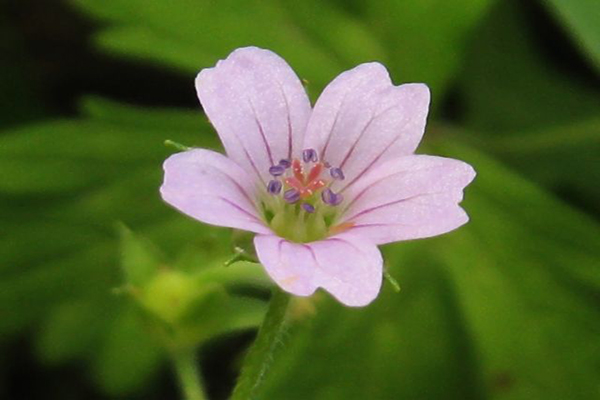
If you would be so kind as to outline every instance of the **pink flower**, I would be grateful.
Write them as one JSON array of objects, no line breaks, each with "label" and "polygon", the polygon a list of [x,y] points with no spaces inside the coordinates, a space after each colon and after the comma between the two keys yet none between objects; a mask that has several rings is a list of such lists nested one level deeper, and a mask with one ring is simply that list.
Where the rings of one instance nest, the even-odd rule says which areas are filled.
[{"label": "pink flower", "polygon": [[165,178],[161,190],[163,199],[182,212],[205,223],[256,232],[254,242],[259,259],[275,282],[284,290],[299,296],[308,296],[321,286],[347,306],[364,306],[378,295],[382,280],[382,257],[377,245],[398,241],[435,236],[455,229],[469,221],[460,205],[463,188],[473,180],[475,172],[468,164],[454,159],[413,154],[424,132],[430,96],[425,84],[393,85],[385,67],[378,63],[366,63],[341,74],[328,85],[312,109],[301,82],[284,60],[270,51],[248,46],[237,50],[214,67],[202,70],[196,78],[197,93],[205,111],[222,140],[227,156],[209,150],[195,149],[172,155],[164,162]]}]

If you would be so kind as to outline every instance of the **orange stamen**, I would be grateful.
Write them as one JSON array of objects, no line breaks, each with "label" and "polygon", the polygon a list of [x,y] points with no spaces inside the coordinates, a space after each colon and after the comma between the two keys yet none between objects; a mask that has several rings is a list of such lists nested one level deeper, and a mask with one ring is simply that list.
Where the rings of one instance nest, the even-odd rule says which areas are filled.
[{"label": "orange stamen", "polygon": [[285,179],[285,184],[298,191],[299,191],[301,194],[304,189],[304,184],[299,180],[295,177],[290,177]]},{"label": "orange stamen", "polygon": [[305,183],[304,178],[303,164],[297,159],[292,160],[292,169],[294,176],[297,180],[303,184]]},{"label": "orange stamen", "polygon": [[314,180],[309,183],[306,187],[307,190],[311,190],[313,192],[325,186],[326,184],[324,180],[320,179],[316,180]]},{"label": "orange stamen", "polygon": [[307,180],[308,184],[314,180],[319,177],[324,167],[324,163],[318,162],[320,163],[315,164],[309,173]]}]

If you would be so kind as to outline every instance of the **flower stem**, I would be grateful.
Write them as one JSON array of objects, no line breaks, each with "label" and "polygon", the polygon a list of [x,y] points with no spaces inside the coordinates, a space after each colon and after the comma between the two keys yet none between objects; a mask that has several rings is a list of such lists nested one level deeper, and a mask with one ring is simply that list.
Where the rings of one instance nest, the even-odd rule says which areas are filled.
[{"label": "flower stem", "polygon": [[184,349],[180,350],[176,350],[172,352],[172,360],[182,393],[185,400],[206,400],[202,384],[201,376],[193,349]]},{"label": "flower stem", "polygon": [[280,342],[285,329],[286,315],[290,299],[290,295],[282,291],[278,288],[275,288],[270,301],[269,307],[254,343],[250,349],[244,361],[240,376],[231,398],[231,400],[252,400],[256,398],[256,393],[263,382],[266,374],[274,359],[273,354]]}]

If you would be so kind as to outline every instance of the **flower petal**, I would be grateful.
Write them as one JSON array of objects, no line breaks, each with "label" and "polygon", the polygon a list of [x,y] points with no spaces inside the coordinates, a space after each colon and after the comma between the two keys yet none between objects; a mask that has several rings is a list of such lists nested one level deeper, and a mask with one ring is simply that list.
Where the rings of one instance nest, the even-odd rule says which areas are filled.
[{"label": "flower petal", "polygon": [[219,61],[215,67],[201,70],[196,79],[196,90],[205,112],[216,129],[224,145],[228,156],[244,168],[257,174],[265,184],[269,176],[269,167],[300,152],[305,129],[311,110],[310,102],[299,79],[286,62],[273,52],[253,47],[246,47],[234,51],[224,60]]},{"label": "flower petal", "polygon": [[163,165],[165,174],[163,184],[160,189],[161,195],[166,202],[182,212],[196,219],[209,224],[235,228],[260,233],[269,233],[270,231],[263,223],[258,214],[254,203],[256,187],[243,169],[234,162],[223,155],[212,151],[201,149],[195,149],[171,155]]},{"label": "flower petal", "polygon": [[380,165],[362,178],[345,194],[349,201],[346,205],[340,223],[353,223],[350,232],[366,236],[377,245],[396,241],[428,237],[448,232],[468,222],[468,216],[458,205],[463,196],[463,189],[475,178],[475,172],[471,166],[461,161],[447,158],[422,155],[410,155]]},{"label": "flower petal", "polygon": [[340,75],[326,87],[316,104],[308,124],[304,147],[317,149],[321,157],[332,165],[341,167],[346,177],[345,182],[337,182],[335,189],[339,190],[352,182],[366,171],[377,164],[399,156],[412,154],[418,145],[424,132],[430,97],[428,87],[423,84],[409,84],[394,86],[385,67],[378,63],[367,63],[345,72]]},{"label": "flower petal", "polygon": [[341,234],[322,241],[307,243],[294,243],[272,235],[257,235],[254,241],[259,260],[265,267],[268,273],[282,289],[299,296],[307,296],[312,294],[318,287],[322,287],[344,304],[350,306],[362,306],[366,305],[376,298],[381,286],[382,276],[382,257],[377,247],[367,241],[349,234]]}]

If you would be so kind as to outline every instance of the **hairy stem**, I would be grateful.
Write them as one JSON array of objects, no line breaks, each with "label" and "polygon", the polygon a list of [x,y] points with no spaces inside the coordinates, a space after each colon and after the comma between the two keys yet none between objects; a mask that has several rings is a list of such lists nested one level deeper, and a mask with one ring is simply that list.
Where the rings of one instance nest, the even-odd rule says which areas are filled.
[{"label": "hairy stem", "polygon": [[277,288],[275,288],[266,314],[255,341],[245,358],[241,373],[233,393],[231,400],[252,400],[256,398],[257,391],[263,382],[266,375],[274,359],[273,355],[278,345],[285,330],[286,314],[291,296]]}]

